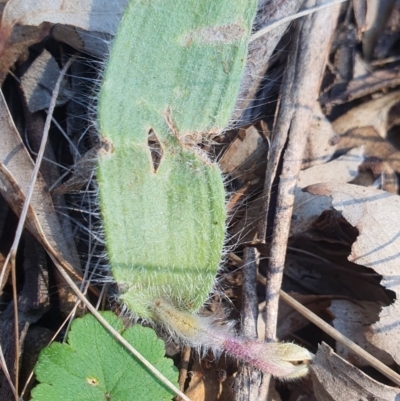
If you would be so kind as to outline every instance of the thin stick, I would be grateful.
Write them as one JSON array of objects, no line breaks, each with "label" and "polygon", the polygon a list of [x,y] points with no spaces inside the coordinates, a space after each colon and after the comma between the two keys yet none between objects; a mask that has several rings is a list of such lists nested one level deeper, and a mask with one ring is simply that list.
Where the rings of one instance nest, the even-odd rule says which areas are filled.
[{"label": "thin stick", "polygon": [[[243,273],[242,296],[241,327],[241,332],[245,337],[257,339],[258,299],[256,290],[257,278],[257,273],[259,262],[259,255],[257,249],[250,247],[246,247],[244,251],[244,259],[242,269]],[[246,364],[242,364],[240,372],[236,377],[233,386],[235,390],[234,401],[253,401],[267,399],[267,395],[270,381],[270,375],[264,374],[262,372],[251,367]]]},{"label": "thin stick", "polygon": [[344,2],[348,0],[333,0],[325,4],[306,9],[295,14],[287,16],[269,24],[263,28],[258,31],[250,37],[249,42],[250,43],[281,25],[289,22],[299,18],[313,13],[332,6],[333,6]]},{"label": "thin stick", "polygon": [[44,153],[50,127],[51,119],[52,114],[56,105],[56,101],[59,93],[61,82],[67,70],[75,59],[77,57],[73,56],[66,64],[60,73],[53,91],[43,132],[42,140],[35,166],[32,172],[29,185],[17,228],[12,246],[8,254],[3,267],[5,271],[9,262],[11,266],[11,273],[13,288],[14,316],[15,328],[15,399],[18,401],[19,379],[19,326],[16,281],[16,268],[15,263],[17,250],[24,227],[30,203],[34,190],[35,185]]},{"label": "thin stick", "polygon": [[389,379],[400,386],[400,375],[398,374],[359,346],[345,336],[327,323],[303,305],[282,290],[280,290],[280,298],[303,316],[337,341],[349,349],[363,359]]},{"label": "thin stick", "polygon": [[7,380],[14,395],[16,394],[15,388],[13,383],[8,369],[6,363],[4,356],[4,354],[0,343],[0,368],[2,369],[3,373]]},{"label": "thin stick", "polygon": [[[188,372],[191,353],[191,348],[187,346],[185,346],[182,351],[181,354],[181,358],[179,376],[178,382],[180,390],[183,392],[184,391],[185,383],[187,379]],[[176,397],[176,401],[181,401],[180,397]]]}]

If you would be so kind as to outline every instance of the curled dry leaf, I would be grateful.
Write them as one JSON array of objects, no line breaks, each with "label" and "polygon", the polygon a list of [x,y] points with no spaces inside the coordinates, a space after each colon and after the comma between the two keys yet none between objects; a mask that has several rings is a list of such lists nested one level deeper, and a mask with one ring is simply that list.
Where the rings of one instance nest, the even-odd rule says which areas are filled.
[{"label": "curled dry leaf", "polygon": [[90,31],[94,31],[108,33],[114,33],[126,4],[127,0],[110,1],[106,0],[84,0],[76,1],[54,0],[10,0],[6,5],[2,18],[1,25],[1,38],[10,33],[16,24],[23,25],[38,26],[44,22],[74,26]]},{"label": "curled dry leaf", "polygon": [[232,392],[233,390],[232,385],[234,377],[232,374],[232,369],[228,370],[229,364],[226,363],[226,359],[222,358],[217,364],[213,362],[209,362],[205,360],[200,361],[196,355],[186,382],[188,386],[184,393],[193,401],[225,401],[232,400],[233,396]]},{"label": "curled dry leaf", "polygon": [[[353,302],[349,300],[341,299],[332,300],[329,310],[334,315],[333,325],[336,329],[381,361],[387,365],[393,365],[394,362],[391,356],[386,352],[377,348],[366,339],[364,331],[364,327],[370,325],[376,321],[380,308],[379,303],[375,302],[363,301]],[[357,366],[363,366],[368,365],[365,361],[353,352],[338,342],[335,348],[337,353],[351,363]]]},{"label": "curled dry leaf", "polygon": [[249,170],[254,169],[254,166],[258,161],[267,151],[267,144],[254,126],[251,126],[245,130],[240,130],[238,135],[229,146],[225,153],[223,155],[220,161],[220,168],[225,174],[229,174],[233,178],[239,178],[244,181],[243,175]]},{"label": "curled dry leaf", "polygon": [[312,119],[310,124],[306,148],[303,157],[303,161],[302,168],[304,169],[309,168],[315,165],[322,164],[331,159],[335,152],[337,143],[340,138],[335,132],[331,123],[322,112],[319,102],[315,102]]},{"label": "curled dry leaf", "polygon": [[[2,144],[0,148],[0,161],[3,167],[0,176],[2,182],[0,192],[14,212],[18,215],[21,210],[33,168],[33,163],[16,129],[4,98],[0,92],[0,125],[2,132]],[[76,250],[65,238],[58,219],[51,196],[48,191],[46,182],[39,173],[36,183],[27,219],[26,226],[39,242],[49,251],[49,245],[52,251],[57,253],[58,257],[65,260],[69,265],[79,269],[80,263]],[[65,300],[63,308],[67,312],[77,299],[62,285],[60,291],[61,298]]]},{"label": "curled dry leaf", "polygon": [[314,166],[300,172],[295,192],[295,202],[290,231],[291,235],[299,234],[307,230],[311,226],[314,221],[322,212],[330,207],[330,200],[313,196],[308,193],[302,191],[305,186],[320,182],[330,182],[345,183],[350,181],[356,177],[359,167],[364,160],[364,152],[362,147],[352,149],[346,154],[332,161],[325,164]]},{"label": "curled dry leaf", "polygon": [[[13,176],[21,193],[26,193],[29,185],[30,178],[33,168],[33,162],[23,144],[13,122],[3,96],[0,94],[0,125],[2,132],[2,146],[0,146],[0,160]],[[48,237],[49,241],[55,249],[58,249],[65,259],[76,267],[80,266],[78,255],[74,254],[73,249],[66,241],[59,225],[59,221],[46,183],[41,175],[39,175],[35,186],[34,194],[31,201],[31,206],[36,212],[38,221],[41,227]],[[13,193],[4,192],[3,195],[11,208],[16,208],[19,203],[13,197]],[[33,235],[42,243],[41,239],[34,228],[35,223],[31,222]],[[18,215],[18,210],[14,210]]]},{"label": "curled dry leaf", "polygon": [[[400,90],[362,104],[360,106],[351,108],[348,112],[336,119],[331,125],[337,134],[343,135],[353,129],[363,127],[373,127],[379,134],[382,138],[386,138],[387,132],[389,128],[389,113],[393,106],[400,102]],[[342,148],[339,142],[339,148]]]},{"label": "curled dry leaf", "polygon": [[382,163],[387,163],[395,171],[400,173],[400,152],[396,150],[393,146],[380,136],[376,130],[373,127],[369,126],[367,127],[363,127],[351,129],[341,138],[340,147],[346,149],[351,148],[354,146],[359,146],[363,145],[365,149],[365,155],[367,158],[371,158]]},{"label": "curled dry leaf", "polygon": [[322,342],[311,366],[311,372],[313,380],[314,393],[318,401],[338,401],[361,400],[388,401],[398,401],[400,398],[400,390],[380,383],[371,378],[357,368],[353,366],[333,352],[331,348]]},{"label": "curled dry leaf", "polygon": [[[48,51],[44,50],[36,59],[22,77],[21,80],[21,85],[29,111],[33,113],[39,110],[45,109],[49,107],[52,94],[54,88],[57,80],[60,73],[60,69],[56,61]],[[59,96],[57,100],[57,106],[61,106],[68,100],[68,96]],[[68,95],[64,90],[61,95]],[[64,89],[66,89],[64,84]]]},{"label": "curled dry leaf", "polygon": [[[383,161],[379,159],[371,158],[360,166],[360,174],[352,182],[353,184],[367,187],[372,186],[377,189],[381,189],[390,193],[397,194],[399,189],[399,182],[394,167],[396,167],[396,155],[392,161],[389,155],[388,161]],[[382,145],[386,145],[391,156],[392,154],[393,147],[383,140],[377,144],[377,149]],[[379,141],[382,139],[379,136]]]},{"label": "curled dry leaf", "polygon": [[111,32],[110,34],[101,32],[87,31],[79,28],[57,24],[52,28],[51,33],[52,38],[56,40],[67,44],[81,52],[92,55],[100,59],[103,59],[105,54],[108,54],[110,41],[112,40],[113,35]]},{"label": "curled dry leaf", "polygon": [[[17,25],[7,38],[0,37],[0,83],[3,82],[9,71],[17,60],[20,60],[26,58],[28,54],[28,47],[40,41],[48,34],[49,28],[49,24],[44,24],[40,27],[26,26]],[[4,1],[0,1],[0,12],[2,12],[4,7]]]},{"label": "curled dry leaf", "polygon": [[398,86],[400,82],[400,71],[398,67],[395,67],[391,69],[377,70],[369,74],[365,73],[366,68],[360,65],[359,61],[356,59],[354,71],[355,78],[349,82],[345,91],[340,93],[332,98],[323,98],[322,101],[328,105],[338,105],[361,98],[361,97],[373,94],[379,91],[383,91]]},{"label": "curled dry leaf", "polygon": [[399,277],[400,255],[400,238],[398,225],[393,222],[398,222],[400,213],[400,197],[383,191],[347,184],[334,184],[329,183],[312,185],[305,189],[310,193],[316,195],[332,197],[332,206],[342,213],[344,218],[360,232],[356,241],[352,246],[352,250],[348,259],[352,262],[369,267],[382,276],[382,285],[396,294],[396,299],[392,305],[383,308],[379,315],[379,321],[372,325],[366,332],[367,339],[377,347],[388,352],[399,365],[400,361],[400,343],[392,340],[400,337],[400,282]]},{"label": "curled dry leaf", "polygon": [[[29,46],[42,40],[49,32],[51,24],[61,24],[89,31],[94,31],[105,34],[114,34],[121,18],[127,0],[87,0],[75,1],[53,0],[9,0],[3,10],[0,28],[0,53],[1,57],[0,64],[0,81],[3,81],[8,70]],[[1,10],[4,5],[0,4]]]},{"label": "curled dry leaf", "polygon": [[372,185],[375,181],[378,187],[385,190],[397,194],[398,180],[394,172],[400,172],[400,152],[393,147],[386,139],[388,131],[395,125],[398,124],[396,120],[393,116],[399,113],[394,112],[400,102],[400,92],[397,91],[365,103],[360,106],[353,108],[333,122],[332,125],[335,130],[341,137],[340,141],[338,145],[338,150],[350,149],[357,146],[364,146],[365,150],[365,156],[368,160],[368,164],[364,165],[365,174],[358,178],[357,184],[361,184],[367,186]]}]

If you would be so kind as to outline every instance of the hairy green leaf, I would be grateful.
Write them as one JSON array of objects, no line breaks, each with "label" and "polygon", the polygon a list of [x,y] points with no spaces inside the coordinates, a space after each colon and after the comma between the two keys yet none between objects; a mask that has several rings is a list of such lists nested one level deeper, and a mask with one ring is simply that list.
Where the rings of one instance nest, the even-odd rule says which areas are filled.
[{"label": "hairy green leaf", "polygon": [[155,299],[163,298],[180,310],[197,311],[210,293],[221,258],[225,232],[225,191],[221,171],[194,145],[204,133],[217,131],[227,126],[235,104],[245,63],[248,39],[257,5],[257,0],[152,0],[132,0],[127,7],[107,64],[99,98],[99,124],[102,137],[112,145],[112,151],[100,156],[98,174],[101,209],[109,258],[113,275],[121,290],[121,299],[136,316],[155,320],[152,309]]}]

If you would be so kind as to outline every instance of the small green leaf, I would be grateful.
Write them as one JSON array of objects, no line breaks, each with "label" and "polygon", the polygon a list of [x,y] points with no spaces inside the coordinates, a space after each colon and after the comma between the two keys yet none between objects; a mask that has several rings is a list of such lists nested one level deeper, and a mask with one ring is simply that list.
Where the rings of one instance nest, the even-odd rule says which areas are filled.
[{"label": "small green leaf", "polygon": [[[74,321],[68,339],[68,344],[54,343],[41,352],[35,371],[37,379],[40,383],[32,392],[33,401],[94,401],[171,400],[173,393],[168,389],[121,345],[114,338],[92,315],[87,315]],[[157,338],[154,330],[137,325],[124,330],[122,322],[110,312],[102,314],[110,324],[151,363],[172,382],[177,382],[177,372],[173,365],[171,360],[164,357],[165,351],[163,342]]]}]

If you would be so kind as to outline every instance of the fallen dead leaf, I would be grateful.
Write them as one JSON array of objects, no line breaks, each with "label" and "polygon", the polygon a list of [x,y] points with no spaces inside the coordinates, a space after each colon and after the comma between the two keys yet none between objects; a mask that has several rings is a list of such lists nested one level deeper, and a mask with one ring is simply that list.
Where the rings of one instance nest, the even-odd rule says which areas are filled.
[{"label": "fallen dead leaf", "polygon": [[400,389],[391,387],[380,383],[368,376],[360,370],[353,366],[336,354],[333,351],[327,344],[323,343],[319,345],[318,351],[311,365],[311,371],[315,396],[320,401],[358,401],[363,400],[386,401],[400,401]]},{"label": "fallen dead leaf", "polygon": [[346,91],[342,92],[336,96],[329,99],[323,99],[323,102],[328,105],[338,105],[358,99],[364,96],[370,95],[380,90],[384,90],[388,88],[393,88],[399,85],[400,81],[400,71],[398,67],[387,70],[378,70],[366,75],[358,76],[348,84]]},{"label": "fallen dead leaf", "polygon": [[[377,319],[381,307],[379,303],[374,302],[362,301],[354,302],[350,300],[339,300],[337,299],[332,301],[328,310],[333,314],[334,318],[332,322],[333,326],[340,332],[360,346],[365,350],[387,365],[394,365],[393,358],[386,352],[377,348],[365,338],[364,328],[374,323]],[[337,341],[335,349],[337,353],[355,366],[368,366],[364,359],[361,358]]]},{"label": "fallen dead leaf", "polygon": [[[7,42],[2,41],[0,36],[0,83],[4,83],[3,82],[10,70],[16,62],[24,60],[28,55],[28,47],[39,42],[49,34],[50,24],[44,24],[39,27],[17,25],[15,28],[7,39]],[[0,4],[0,11],[5,5],[0,3]]]},{"label": "fallen dead leaf", "polygon": [[265,140],[261,136],[258,131],[254,126],[251,126],[245,130],[240,130],[238,136],[233,141],[223,155],[219,163],[222,171],[226,174],[230,174],[231,178],[241,178],[247,169],[254,169],[254,163],[257,163],[261,156],[267,152],[267,145]]},{"label": "fallen dead leaf", "polygon": [[396,299],[394,303],[382,309],[379,315],[379,321],[372,325],[366,332],[367,339],[377,347],[388,352],[394,359],[396,363],[400,363],[400,343],[392,340],[400,337],[400,274],[399,270],[400,258],[400,237],[398,225],[393,223],[398,221],[400,213],[400,197],[383,191],[347,184],[328,184],[318,184],[305,188],[308,192],[315,195],[332,197],[332,206],[342,213],[344,218],[359,231],[359,235],[352,247],[351,253],[348,259],[357,264],[369,267],[382,276],[381,284],[396,294]]},{"label": "fallen dead leaf", "polygon": [[302,169],[310,168],[315,165],[322,164],[331,159],[336,150],[336,146],[340,138],[334,130],[331,123],[322,112],[319,102],[315,102],[313,113],[309,129],[306,148],[304,153]]},{"label": "fallen dead leaf", "polygon": [[340,149],[350,149],[356,146],[364,146],[365,150],[365,157],[388,163],[393,170],[400,173],[400,152],[378,134],[378,132],[373,127],[369,126],[367,127],[355,128],[350,130],[344,135],[343,135],[339,145]]},{"label": "fallen dead leaf", "polygon": [[[18,216],[20,212],[33,168],[33,163],[16,129],[2,93],[0,93],[0,126],[2,130],[2,146],[0,146],[0,161],[4,167],[1,174],[2,186],[0,190],[9,205]],[[31,202],[31,208],[27,219],[26,226],[40,243],[41,242],[47,249],[46,241],[73,267],[80,272],[80,264],[76,249],[65,239],[50,195],[43,177],[39,174],[36,182],[33,196]],[[66,293],[60,298],[65,300],[64,311],[69,311],[77,297],[68,291],[64,284],[64,280],[60,278],[60,291]]]},{"label": "fallen dead leaf", "polygon": [[[0,28],[0,83],[4,80],[9,68],[27,51],[29,46],[39,42],[48,35],[52,24],[59,24],[105,34],[115,34],[117,28],[126,4],[128,0],[117,0],[113,1],[99,0],[66,1],[62,0],[9,0],[6,5],[0,3],[0,9],[3,10]],[[87,35],[83,35],[88,40]],[[95,49],[96,45],[91,47]]]},{"label": "fallen dead leaf", "polygon": [[[51,100],[52,93],[61,70],[60,69],[56,61],[48,51],[44,50],[36,59],[22,77],[21,82],[22,90],[25,97],[28,108],[32,113],[41,110],[48,108]],[[64,84],[57,100],[57,106],[60,106],[64,104],[69,100],[64,80]]]},{"label": "fallen dead leaf", "polygon": [[330,205],[330,200],[314,196],[301,190],[309,185],[320,182],[332,182],[343,183],[351,181],[357,176],[359,167],[364,159],[364,151],[362,147],[352,149],[346,154],[330,162],[312,167],[301,171],[298,178],[295,193],[295,201],[290,231],[291,236],[308,230],[318,216],[325,210],[329,209]]},{"label": "fallen dead leaf", "polygon": [[108,33],[88,31],[75,27],[57,24],[51,29],[51,36],[56,40],[67,44],[71,46],[75,49],[86,54],[90,54],[102,60],[109,51],[110,46],[110,42],[112,39],[112,33],[108,34]]},{"label": "fallen dead leaf", "polygon": [[232,385],[234,378],[228,371],[224,369],[224,358],[223,357],[219,359],[218,363],[212,362],[208,362],[204,359],[200,361],[199,357],[196,355],[190,371],[188,375],[188,387],[185,391],[185,394],[193,401],[226,401],[231,400],[233,396],[232,389]]},{"label": "fallen dead leaf", "polygon": [[9,0],[4,10],[1,23],[1,34],[11,32],[13,28],[16,24],[23,25],[38,26],[44,22],[74,26],[90,31],[94,31],[108,33],[114,33],[119,22],[127,0],[117,0],[111,2],[107,0],[85,0],[75,1],[53,0]]},{"label": "fallen dead leaf", "polygon": [[393,107],[400,102],[400,90],[387,95],[374,99],[359,106],[351,108],[348,112],[333,121],[332,126],[335,132],[340,135],[343,135],[352,129],[363,127],[373,127],[379,134],[382,138],[386,138],[389,125],[389,113],[392,107]]},{"label": "fallen dead leaf", "polygon": [[399,181],[395,171],[391,163],[393,161],[394,166],[397,166],[395,155],[393,160],[391,160],[390,155],[392,155],[394,150],[386,141],[379,141],[377,148],[381,146],[386,148],[389,145],[388,151],[389,155],[387,162],[381,160],[377,158],[371,158],[360,166],[359,175],[352,182],[353,184],[367,187],[371,186],[377,189],[381,189],[390,193],[397,194],[399,189]]}]

